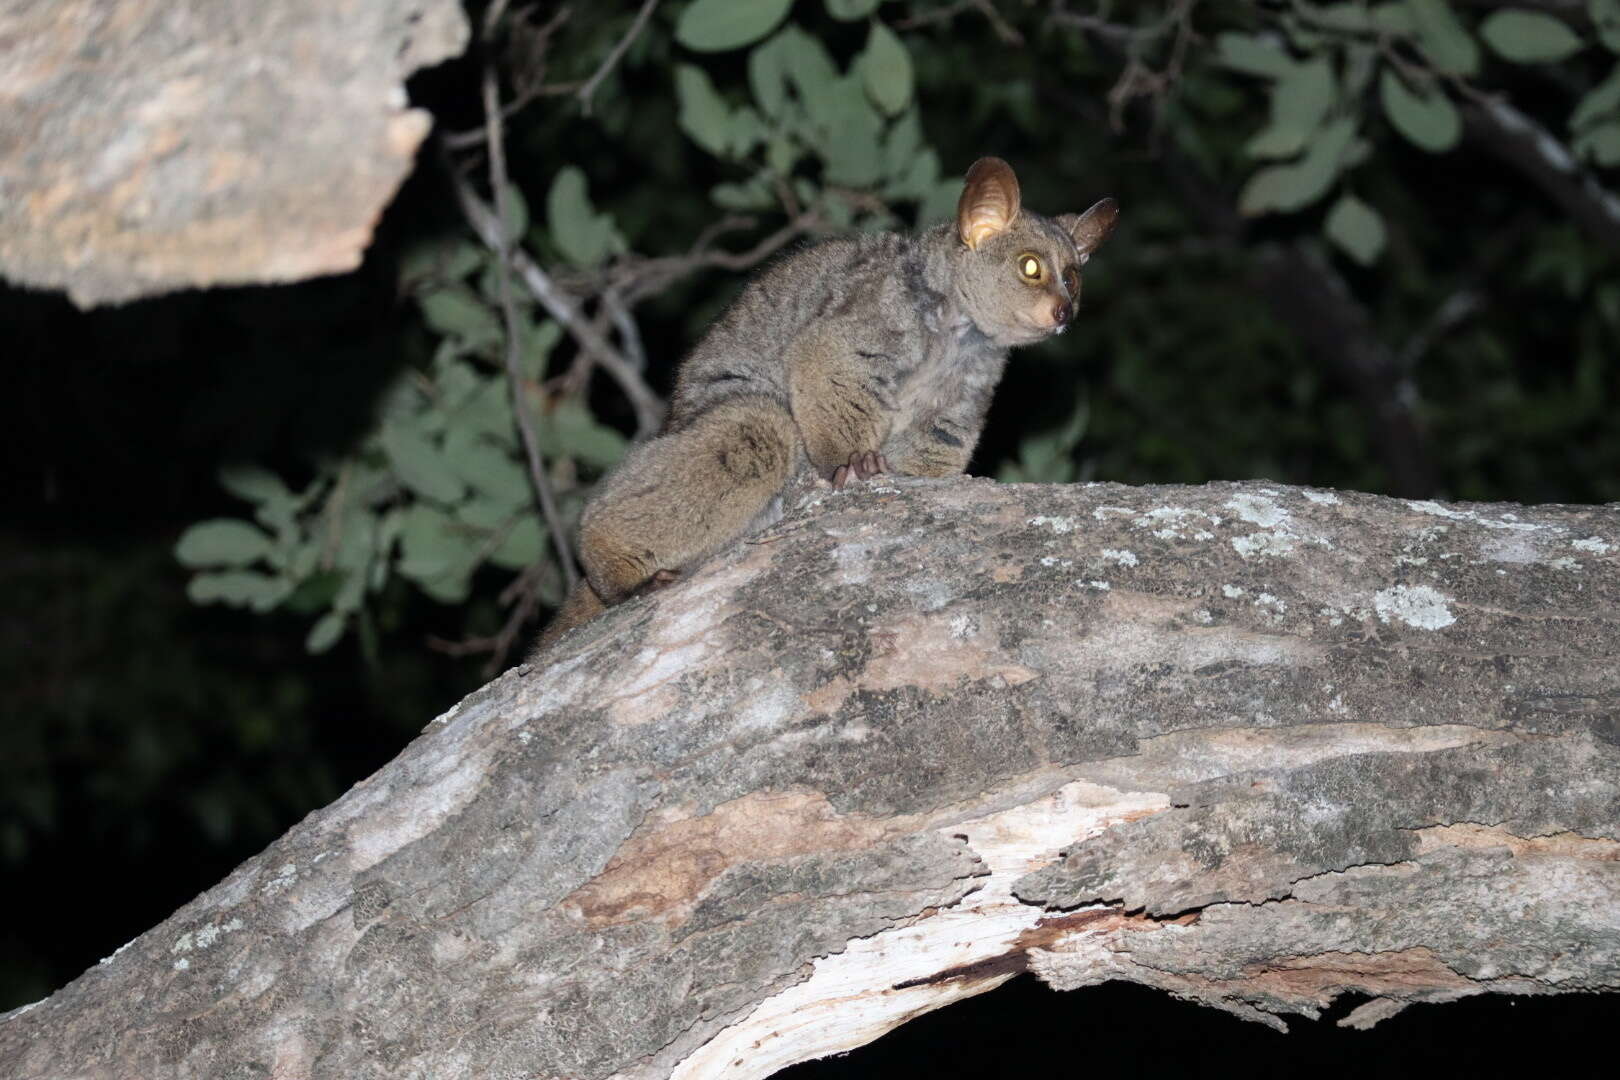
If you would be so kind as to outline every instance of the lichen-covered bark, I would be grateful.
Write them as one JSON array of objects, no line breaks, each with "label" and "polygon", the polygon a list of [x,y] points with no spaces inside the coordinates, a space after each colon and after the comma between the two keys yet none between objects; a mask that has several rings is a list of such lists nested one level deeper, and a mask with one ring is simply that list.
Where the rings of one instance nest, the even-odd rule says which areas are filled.
[{"label": "lichen-covered bark", "polygon": [[426,112],[407,108],[402,81],[413,71],[461,53],[468,36],[465,14],[456,0],[280,0],[264,3],[205,0],[23,0],[0,6],[0,275],[25,284],[65,289],[79,306],[128,300],[191,286],[292,281],[357,267],[380,213],[412,166],[416,149],[431,125]]},{"label": "lichen-covered bark", "polygon": [[0,1022],[0,1072],[27,1077],[761,1077],[788,1063],[858,1045],[913,1016],[1031,969],[1059,988],[1127,978],[1275,1024],[1281,1012],[1315,1013],[1345,989],[1374,995],[1349,1020],[1367,1025],[1405,1005],[1491,991],[1620,990],[1620,508],[1448,505],[1252,484],[1196,488],[1036,487],[957,479],[810,491],[785,519],[671,588],[614,610],[443,715],[393,763],[308,819],[228,879],[51,998]]}]

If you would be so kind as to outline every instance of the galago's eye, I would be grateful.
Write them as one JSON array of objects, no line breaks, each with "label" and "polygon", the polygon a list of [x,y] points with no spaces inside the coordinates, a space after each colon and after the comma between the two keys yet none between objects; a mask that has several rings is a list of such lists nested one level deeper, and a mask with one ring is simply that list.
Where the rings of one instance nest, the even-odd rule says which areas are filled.
[{"label": "galago's eye", "polygon": [[1044,268],[1040,259],[1032,253],[1026,253],[1019,256],[1017,261],[1020,273],[1025,281],[1031,283],[1040,283],[1044,277]]},{"label": "galago's eye", "polygon": [[1078,294],[1080,283],[1079,275],[1076,267],[1070,266],[1063,271],[1062,277],[1063,283],[1066,289],[1071,296]]}]

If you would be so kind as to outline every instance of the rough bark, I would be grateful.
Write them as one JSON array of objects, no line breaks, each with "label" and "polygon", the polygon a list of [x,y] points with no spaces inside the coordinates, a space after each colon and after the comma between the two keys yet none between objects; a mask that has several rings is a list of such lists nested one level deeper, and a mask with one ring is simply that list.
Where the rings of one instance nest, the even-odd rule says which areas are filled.
[{"label": "rough bark", "polygon": [[122,301],[190,286],[291,281],[357,267],[378,216],[413,165],[415,150],[431,126],[427,112],[407,108],[402,81],[411,72],[462,52],[469,32],[456,0],[278,0],[272,4],[201,0],[8,0],[0,5],[0,274],[24,284],[61,288],[80,306]]},{"label": "rough bark", "polygon": [[1366,1026],[1414,1001],[1620,987],[1620,509],[1446,504],[1254,484],[1169,488],[1011,486],[957,478],[809,492],[783,520],[669,589],[617,609],[459,703],[385,768],[56,995],[0,1021],[0,1072],[12,1077],[762,1077],[789,1063],[857,1046],[911,1017],[1032,970],[1057,988],[1128,978],[1278,1027],[1285,1013],[1314,1015],[1344,990],[1373,995],[1347,1022]]}]

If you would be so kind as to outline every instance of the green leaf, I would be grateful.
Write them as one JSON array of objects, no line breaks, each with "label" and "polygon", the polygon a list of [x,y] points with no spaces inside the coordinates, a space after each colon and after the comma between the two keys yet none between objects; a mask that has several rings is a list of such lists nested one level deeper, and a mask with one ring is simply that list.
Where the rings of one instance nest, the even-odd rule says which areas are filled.
[{"label": "green leaf", "polygon": [[502,446],[516,447],[515,423],[504,378],[491,377],[484,380],[483,386],[456,409],[450,419],[455,426],[465,425],[469,430],[485,435]]},{"label": "green leaf", "polygon": [[385,423],[379,436],[379,441],[400,481],[418,495],[441,502],[454,502],[463,495],[464,485],[449,468],[443,456],[421,429],[413,424],[396,421]]},{"label": "green leaf", "polygon": [[471,429],[456,426],[447,433],[444,444],[444,458],[450,469],[476,491],[491,496],[509,506],[523,505],[530,499],[530,487],[526,471],[502,449]]},{"label": "green leaf", "polygon": [[198,604],[219,602],[233,607],[251,607],[259,611],[269,610],[287,596],[291,586],[282,579],[258,572],[238,570],[199,573],[192,578],[187,587],[188,598]]},{"label": "green leaf", "polygon": [[520,189],[515,184],[510,183],[506,184],[507,213],[507,226],[506,233],[509,243],[519,243],[528,229],[529,213],[527,202]]},{"label": "green leaf", "polygon": [[1461,120],[1455,108],[1442,91],[1436,89],[1425,95],[1414,93],[1391,71],[1386,69],[1380,75],[1380,95],[1384,111],[1393,126],[1412,143],[1427,151],[1437,153],[1449,150],[1458,143],[1461,133]]},{"label": "green leaf", "polygon": [[678,124],[685,133],[706,150],[717,156],[723,156],[726,152],[730,137],[730,110],[715,88],[707,73],[693,65],[681,64],[675,68],[676,95],[679,105]]},{"label": "green leaf", "polygon": [[1343,32],[1368,32],[1375,28],[1371,13],[1364,3],[1350,2],[1341,2],[1322,5],[1307,9],[1309,21],[1315,25]]},{"label": "green leaf", "polygon": [[418,581],[442,576],[464,560],[468,553],[467,538],[458,531],[454,518],[439,509],[420,503],[411,506],[405,513],[399,536],[401,549],[398,570],[403,575]]},{"label": "green leaf", "polygon": [[1480,28],[1480,34],[1496,53],[1505,59],[1518,63],[1539,63],[1560,61],[1581,50],[1582,43],[1566,24],[1554,17],[1543,13],[1513,9],[1496,12],[1486,18]]},{"label": "green leaf", "polygon": [[716,205],[726,209],[754,211],[770,209],[775,206],[776,198],[769,185],[762,177],[756,176],[743,183],[720,183],[710,190],[710,198]]},{"label": "green leaf", "polygon": [[675,30],[676,41],[694,51],[724,51],[744,46],[765,36],[779,24],[792,4],[792,0],[695,0],[679,15]]},{"label": "green leaf", "polygon": [[782,43],[784,66],[801,102],[808,112],[812,122],[821,122],[826,114],[820,111],[826,97],[840,80],[838,69],[824,45],[798,27],[790,25],[777,37]]},{"label": "green leaf", "polygon": [[1326,117],[1338,94],[1331,64],[1324,56],[1296,66],[1276,81],[1271,92],[1271,119],[1269,125],[1244,147],[1249,156],[1267,158],[1287,158],[1297,154]]},{"label": "green leaf", "polygon": [[562,336],[561,326],[553,320],[543,320],[536,323],[525,318],[520,324],[519,342],[520,346],[518,360],[520,372],[524,378],[535,381],[541,381],[546,374],[549,356]]},{"label": "green leaf", "polygon": [[437,235],[415,242],[405,252],[400,261],[399,280],[403,289],[412,289],[425,282],[449,283],[461,280],[483,265],[488,256],[487,249],[468,240],[452,235]]},{"label": "green leaf", "polygon": [[922,135],[918,110],[914,107],[905,112],[889,129],[884,142],[884,175],[897,179],[905,174],[917,157],[922,145]]},{"label": "green leaf", "polygon": [[1370,265],[1375,262],[1385,245],[1386,237],[1384,225],[1378,213],[1372,207],[1348,192],[1341,197],[1329,213],[1325,221],[1325,232],[1329,239],[1362,265]]},{"label": "green leaf", "polygon": [[1601,42],[1613,52],[1620,53],[1620,0],[1588,0],[1588,12]]},{"label": "green leaf", "polygon": [[780,116],[787,101],[788,55],[793,46],[786,40],[794,29],[791,25],[775,36],[751,50],[748,60],[748,78],[756,104],[765,115],[774,118]]},{"label": "green leaf", "polygon": [[1239,199],[1239,210],[1246,215],[1256,215],[1272,211],[1293,212],[1313,203],[1329,190],[1344,164],[1355,137],[1355,117],[1344,117],[1326,124],[1313,138],[1298,163],[1268,167],[1257,172],[1244,187]]},{"label": "green leaf", "polygon": [[1570,129],[1578,130],[1587,126],[1599,118],[1620,108],[1620,64],[1617,64],[1606,78],[1583,97],[1570,118]]},{"label": "green leaf", "polygon": [[279,476],[261,467],[245,464],[234,464],[221,467],[218,471],[218,480],[227,491],[243,500],[259,503],[292,503],[295,498]]},{"label": "green leaf", "polygon": [[744,105],[733,112],[729,121],[726,146],[728,155],[735,159],[743,158],[766,139],[771,132],[762,121],[758,113],[751,107]]},{"label": "green leaf", "polygon": [[244,566],[269,556],[272,549],[271,538],[250,523],[236,519],[213,519],[194,524],[183,533],[175,548],[176,558],[182,565],[193,568],[209,566]]},{"label": "green leaf", "polygon": [[940,182],[940,164],[937,152],[932,147],[915,154],[910,160],[904,172],[887,187],[891,198],[924,201],[930,197]]},{"label": "green leaf", "polygon": [[1268,38],[1227,31],[1216,36],[1216,61],[1224,66],[1243,73],[1263,77],[1280,78],[1294,69],[1296,62],[1277,41]]},{"label": "green leaf", "polygon": [[1446,0],[1406,0],[1406,5],[1411,17],[1419,46],[1436,68],[1447,73],[1472,76],[1478,72],[1480,60],[1478,46],[1452,10]]},{"label": "green leaf", "polygon": [[1611,121],[1590,128],[1577,135],[1573,143],[1573,148],[1577,156],[1605,167],[1620,166],[1620,122]]},{"label": "green leaf", "polygon": [[858,77],[851,75],[834,83],[819,101],[815,145],[826,160],[825,179],[831,183],[863,188],[875,184],[883,175],[882,119],[868,100]]},{"label": "green leaf", "polygon": [[946,179],[936,183],[933,189],[920,203],[916,221],[922,227],[934,222],[949,220],[954,218],[963,183],[956,179]]},{"label": "green leaf", "polygon": [[577,166],[567,165],[557,172],[547,196],[547,220],[552,239],[562,254],[577,266],[588,268],[597,266],[611,254],[624,249],[624,243],[615,226],[611,215],[596,213],[589,199],[585,174]]},{"label": "green leaf", "polygon": [[320,654],[326,652],[341,638],[346,626],[346,616],[336,611],[329,611],[314,624],[306,638],[305,647],[309,654]]},{"label": "green leaf", "polygon": [[793,140],[779,133],[771,136],[767,143],[766,158],[767,167],[778,176],[785,176],[791,173],[799,159],[803,156],[802,148]]},{"label": "green leaf", "polygon": [[457,338],[471,348],[500,340],[502,331],[499,321],[493,312],[470,290],[458,284],[437,289],[419,296],[418,301],[429,327],[441,334]]},{"label": "green leaf", "polygon": [[567,455],[589,464],[604,468],[615,464],[627,448],[627,440],[617,431],[597,421],[580,402],[568,399],[537,420],[536,438],[543,452],[549,456]]},{"label": "green leaf", "polygon": [[893,116],[900,114],[910,102],[913,90],[913,69],[909,54],[897,36],[883,23],[874,21],[871,25],[865,50],[858,56],[855,62],[867,93],[886,115]]},{"label": "green leaf", "polygon": [[1388,34],[1405,37],[1414,35],[1416,28],[1412,13],[1403,2],[1395,2],[1377,4],[1370,8],[1369,13],[1374,28]]},{"label": "green leaf", "polygon": [[545,539],[537,515],[531,514],[519,519],[507,533],[503,541],[489,556],[489,562],[506,569],[520,570],[539,562],[545,550]]},{"label": "green leaf", "polygon": [[867,17],[877,8],[881,0],[825,0],[825,5],[828,12],[835,19],[846,21],[852,21]]}]

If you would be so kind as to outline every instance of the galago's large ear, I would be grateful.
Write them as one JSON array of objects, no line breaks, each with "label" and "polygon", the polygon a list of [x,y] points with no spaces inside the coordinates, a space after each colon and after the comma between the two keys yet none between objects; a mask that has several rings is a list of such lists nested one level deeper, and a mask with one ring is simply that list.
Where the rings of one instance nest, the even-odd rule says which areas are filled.
[{"label": "galago's large ear", "polygon": [[1060,215],[1056,220],[1061,227],[1068,231],[1077,246],[1082,264],[1088,260],[1090,255],[1111,233],[1117,222],[1119,211],[1117,202],[1111,198],[1102,198],[1081,215],[1069,214]]},{"label": "galago's large ear", "polygon": [[958,232],[963,243],[975,251],[982,242],[1010,228],[1020,212],[1020,190],[1018,181],[1011,167],[1004,161],[995,157],[984,157],[975,162],[968,171],[957,211]]}]

